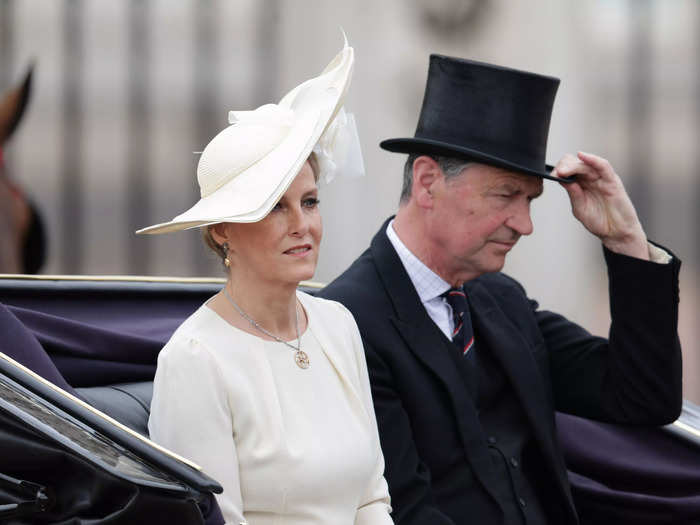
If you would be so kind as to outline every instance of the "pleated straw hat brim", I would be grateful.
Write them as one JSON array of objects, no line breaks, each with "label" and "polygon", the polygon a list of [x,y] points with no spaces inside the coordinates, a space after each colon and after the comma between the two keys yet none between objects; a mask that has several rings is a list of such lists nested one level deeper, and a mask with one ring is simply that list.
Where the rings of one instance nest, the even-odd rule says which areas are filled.
[{"label": "pleated straw hat brim", "polygon": [[214,137],[202,152],[197,169],[201,198],[193,207],[169,221],[138,230],[137,234],[159,234],[224,222],[256,222],[264,218],[279,200],[301,169],[316,144],[341,107],[352,75],[354,52],[345,40],[344,46],[319,76],[306,81],[287,93],[278,104],[268,104],[251,111],[233,111],[228,115],[231,124]]}]

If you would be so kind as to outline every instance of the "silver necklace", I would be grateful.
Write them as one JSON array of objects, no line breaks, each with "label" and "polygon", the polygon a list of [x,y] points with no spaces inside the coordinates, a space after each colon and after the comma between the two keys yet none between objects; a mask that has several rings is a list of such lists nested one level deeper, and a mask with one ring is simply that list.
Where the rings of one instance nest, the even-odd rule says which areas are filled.
[{"label": "silver necklace", "polygon": [[233,299],[228,292],[226,285],[223,290],[223,291],[226,298],[241,316],[245,319],[256,329],[277,341],[291,348],[295,351],[295,361],[298,366],[303,369],[309,368],[310,362],[307,354],[303,351],[300,348],[301,343],[299,331],[298,312],[295,304],[295,325],[297,340],[297,347],[271,333],[260,325],[245,312],[242,309]]}]

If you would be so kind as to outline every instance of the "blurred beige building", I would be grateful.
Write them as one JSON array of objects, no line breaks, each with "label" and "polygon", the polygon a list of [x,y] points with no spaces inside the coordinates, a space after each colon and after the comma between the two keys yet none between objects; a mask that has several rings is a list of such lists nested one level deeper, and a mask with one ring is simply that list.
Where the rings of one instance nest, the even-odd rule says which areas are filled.
[{"label": "blurred beige building", "polygon": [[[700,263],[700,179],[698,175],[700,126],[700,2],[690,0],[381,0],[222,0],[214,1],[0,0],[0,89],[17,80],[31,59],[36,63],[35,93],[25,122],[6,152],[13,175],[28,188],[47,220],[51,245],[46,273],[189,275],[220,275],[219,263],[206,253],[196,232],[137,239],[133,229],[169,219],[196,200],[196,153],[226,122],[228,109],[247,109],[279,98],[286,90],[318,72],[342,45],[341,26],[356,51],[357,62],[347,106],[356,115],[368,174],[363,180],[337,180],[321,189],[325,236],[316,280],[329,282],[363,250],[383,220],[396,209],[404,157],[379,150],[380,139],[413,135],[431,52],[460,56],[558,76],[562,79],[551,125],[548,159],[552,164],[567,151],[587,150],[609,158],[630,190],[649,236],[672,249],[684,262],[681,278],[681,334],[685,355],[686,396],[700,402],[698,323]],[[535,235],[521,241],[505,269],[520,280],[543,307],[559,311],[604,336],[609,322],[605,275],[600,246],[571,216],[565,194],[556,184],[546,184],[545,196],[534,206]]]}]

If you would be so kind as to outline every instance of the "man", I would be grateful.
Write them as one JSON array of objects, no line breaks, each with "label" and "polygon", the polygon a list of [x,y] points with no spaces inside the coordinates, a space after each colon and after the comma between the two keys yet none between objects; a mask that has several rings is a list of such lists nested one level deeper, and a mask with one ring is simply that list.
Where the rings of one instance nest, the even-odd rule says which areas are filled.
[{"label": "man", "polygon": [[[666,251],[649,243],[620,179],[606,160],[587,153],[566,156],[553,168],[545,166],[545,151],[551,111],[558,79],[433,54],[420,118],[415,137],[383,141],[382,148],[409,154],[399,212],[382,226],[365,252],[320,295],[341,301],[354,313],[363,336],[396,524],[402,525],[525,524],[578,524],[560,448],[555,438],[555,410],[606,421],[654,425],[669,423],[678,416],[682,402],[680,345],[677,336],[678,273],[680,262]],[[555,313],[539,310],[516,281],[500,273],[507,254],[521,236],[533,233],[529,206],[542,192],[545,178],[559,181],[569,195],[574,216],[602,242],[610,279],[612,325],[609,341],[595,336]]]}]

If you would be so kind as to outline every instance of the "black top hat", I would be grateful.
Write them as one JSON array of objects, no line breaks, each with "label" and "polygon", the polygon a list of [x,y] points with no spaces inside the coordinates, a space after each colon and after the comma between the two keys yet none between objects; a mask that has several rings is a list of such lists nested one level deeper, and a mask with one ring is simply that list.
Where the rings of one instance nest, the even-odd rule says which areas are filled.
[{"label": "black top hat", "polygon": [[545,161],[548,132],[552,108],[559,82],[556,78],[463,59],[432,54],[431,57],[426,88],[418,125],[413,138],[384,139],[379,146],[389,151],[407,153],[419,153],[463,158],[553,180],[563,180],[547,174],[553,169]]}]

